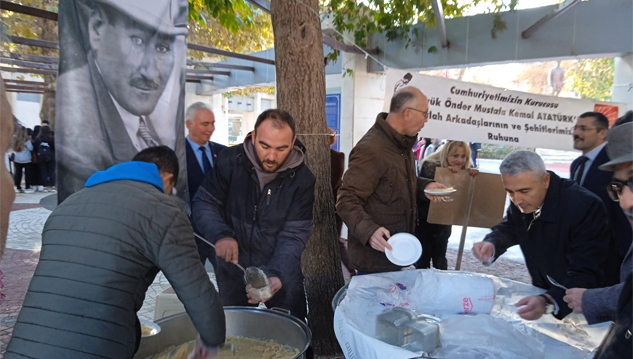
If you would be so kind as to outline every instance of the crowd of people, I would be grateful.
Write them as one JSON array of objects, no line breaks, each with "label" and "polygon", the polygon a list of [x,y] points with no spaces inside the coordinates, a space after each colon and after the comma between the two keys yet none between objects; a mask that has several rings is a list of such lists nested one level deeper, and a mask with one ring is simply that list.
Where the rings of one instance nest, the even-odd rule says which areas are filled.
[{"label": "crowd of people", "polygon": [[[293,316],[305,321],[307,309],[300,259],[312,232],[316,177],[305,163],[306,148],[296,137],[295,119],[282,109],[264,110],[242,144],[228,148],[210,141],[216,124],[212,109],[201,102],[186,109],[188,208],[173,196],[181,171],[176,153],[167,146],[151,146],[137,153],[131,160],[91,174],[83,189],[64,200],[51,214],[43,230],[40,258],[4,358],[131,358],[139,347],[141,332],[137,315],[149,286],[160,270],[166,275],[197,329],[196,356],[213,358],[226,337],[223,306],[259,305],[246,291],[241,267],[259,267],[269,280],[272,297],[264,300],[269,305],[289,310]],[[584,153],[572,166],[572,179],[565,179],[546,169],[542,159],[533,151],[515,150],[500,163],[502,184],[512,201],[502,222],[473,247],[473,255],[485,265],[493,264],[511,246],[520,245],[534,286],[544,289],[544,294],[520,299],[517,312],[524,320],[535,320],[550,313],[560,320],[573,311],[584,313],[590,323],[612,320],[616,322],[596,356],[605,359],[631,353],[631,226],[633,222],[633,112],[629,112],[610,128],[601,114],[589,113],[579,116],[573,136],[575,147]],[[337,227],[339,238],[343,222],[348,228],[347,247],[340,241],[345,267],[356,276],[404,269],[388,260],[384,252],[391,249],[388,239],[397,232],[415,234],[422,242],[423,254],[415,267],[447,269],[446,249],[451,227],[427,222],[430,202],[442,202],[442,197],[425,193],[424,189],[443,189],[447,186],[434,180],[437,167],[477,175],[470,143],[458,141],[423,144],[428,154],[417,160],[413,147],[428,118],[428,99],[418,88],[406,87],[394,93],[388,113],[378,113],[375,123],[351,151],[346,172],[343,154],[332,150],[332,190],[336,200]],[[44,185],[53,189],[55,176],[43,162],[54,162],[54,143],[51,129],[44,125],[37,137],[22,128],[19,143],[12,143],[19,168],[27,173],[27,185],[33,187],[33,171],[26,170],[27,156],[36,151]],[[214,266],[219,292],[211,283],[203,265],[207,259]],[[40,149],[49,147],[53,157],[47,160]],[[548,277],[570,289],[555,287]]]},{"label": "crowd of people", "polygon": [[54,136],[54,132],[51,128],[48,120],[42,120],[42,126],[38,125],[31,129],[23,126],[14,118],[18,128],[14,131],[11,147],[7,155],[9,160],[8,167],[13,176],[13,182],[17,192],[22,193],[47,192],[56,192],[55,142]]}]

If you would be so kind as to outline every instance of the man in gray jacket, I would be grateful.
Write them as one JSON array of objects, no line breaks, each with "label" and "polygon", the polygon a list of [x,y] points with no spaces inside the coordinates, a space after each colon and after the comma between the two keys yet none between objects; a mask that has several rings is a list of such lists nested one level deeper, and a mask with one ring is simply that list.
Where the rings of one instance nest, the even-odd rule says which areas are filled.
[{"label": "man in gray jacket", "polygon": [[176,185],[179,168],[176,153],[165,146],[147,148],[137,154],[131,162],[125,162],[94,174],[88,180],[84,189],[66,199],[48,218],[42,234],[42,248],[39,262],[32,279],[5,355],[5,359],[23,358],[52,359],[80,358],[85,359],[109,358],[116,359],[132,358],[139,346],[141,335],[137,312],[141,308],[147,289],[159,271],[163,271],[190,315],[200,338],[197,351],[213,359],[218,346],[225,341],[225,318],[218,296],[199,259],[190,224],[174,198],[168,196]]}]

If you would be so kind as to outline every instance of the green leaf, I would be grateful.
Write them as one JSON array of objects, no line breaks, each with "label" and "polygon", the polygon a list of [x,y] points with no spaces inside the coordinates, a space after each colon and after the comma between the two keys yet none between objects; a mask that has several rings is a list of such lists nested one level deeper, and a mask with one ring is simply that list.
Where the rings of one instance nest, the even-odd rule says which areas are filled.
[{"label": "green leaf", "polygon": [[434,53],[438,52],[437,51],[437,47],[435,46],[431,46],[427,51],[429,54]]}]

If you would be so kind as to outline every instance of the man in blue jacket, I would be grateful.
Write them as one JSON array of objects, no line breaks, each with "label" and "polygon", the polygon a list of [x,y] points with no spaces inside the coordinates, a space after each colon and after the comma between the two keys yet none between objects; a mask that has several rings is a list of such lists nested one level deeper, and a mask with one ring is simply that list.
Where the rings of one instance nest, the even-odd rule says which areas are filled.
[{"label": "man in blue jacket", "polygon": [[141,331],[137,315],[143,303],[147,290],[160,270],[164,273],[188,312],[200,337],[197,343],[197,352],[211,359],[225,340],[225,322],[224,313],[216,292],[198,258],[189,221],[174,198],[168,195],[176,184],[179,171],[178,160],[174,151],[165,146],[147,148],[138,153],[132,161],[115,165],[104,171],[97,172],[89,178],[84,189],[70,196],[51,213],[43,229],[40,259],[32,279],[4,358],[59,359],[79,358],[86,359],[113,359],[132,358],[140,343]]},{"label": "man in blue jacket", "polygon": [[243,279],[244,274],[235,264],[240,264],[244,267],[254,266],[262,269],[269,279],[273,296],[268,302],[271,306],[285,308],[302,321],[307,313],[301,266],[301,256],[313,229],[313,212],[315,177],[304,162],[305,148],[295,137],[295,121],[287,112],[271,108],[258,116],[253,132],[246,137],[243,144],[225,149],[218,155],[212,175],[206,177],[193,200],[194,219],[200,232],[216,246],[216,254],[225,261],[218,261],[216,275],[221,298],[224,306],[258,304],[248,300]]}]

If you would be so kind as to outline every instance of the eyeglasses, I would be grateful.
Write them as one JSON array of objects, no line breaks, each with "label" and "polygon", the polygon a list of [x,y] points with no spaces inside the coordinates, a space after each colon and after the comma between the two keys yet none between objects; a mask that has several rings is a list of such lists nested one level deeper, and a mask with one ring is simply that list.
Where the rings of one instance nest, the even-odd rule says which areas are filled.
[{"label": "eyeglasses", "polygon": [[610,183],[606,185],[607,192],[612,200],[618,203],[622,195],[622,191],[625,186],[628,186],[629,190],[633,192],[633,178],[629,178],[629,179],[625,181],[614,178]]},{"label": "eyeglasses", "polygon": [[426,118],[428,118],[428,113],[429,113],[428,109],[427,111],[422,111],[414,108],[408,107],[404,110],[406,110],[407,109],[422,113],[422,115]]},{"label": "eyeglasses", "polygon": [[582,132],[587,132],[596,129],[597,131],[597,127],[589,127],[582,125],[580,126],[574,126],[572,127],[572,131],[578,130]]}]

